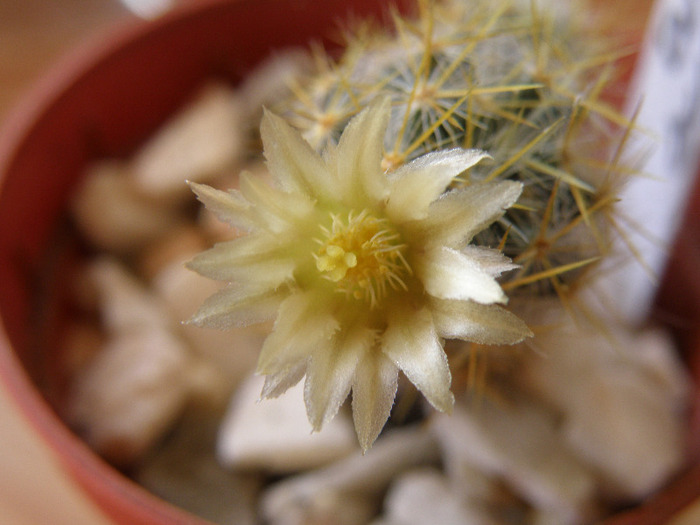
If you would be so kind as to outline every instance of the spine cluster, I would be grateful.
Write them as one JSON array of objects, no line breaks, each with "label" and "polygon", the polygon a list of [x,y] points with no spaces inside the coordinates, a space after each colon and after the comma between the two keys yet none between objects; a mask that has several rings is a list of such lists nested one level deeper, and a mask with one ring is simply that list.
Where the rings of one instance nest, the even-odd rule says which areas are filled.
[{"label": "spine cluster", "polygon": [[427,152],[458,147],[483,149],[493,157],[493,162],[480,164],[459,177],[454,185],[468,185],[479,181],[514,180],[524,183],[523,197],[506,214],[474,239],[477,244],[500,249],[520,266],[503,284],[510,294],[557,294],[563,298],[609,249],[618,227],[614,206],[619,183],[634,171],[622,156],[634,124],[607,101],[612,86],[619,84],[619,59],[629,52],[599,39],[585,38],[590,11],[578,1],[539,10],[534,2],[492,2],[488,0],[434,2],[420,1],[418,18],[395,16],[393,33],[362,26],[347,34],[347,48],[340,60],[332,60],[319,51],[316,57],[316,72],[294,86],[293,95],[276,109],[302,131],[306,139],[320,151],[337,141],[349,119],[378,96],[390,96],[393,110],[385,143],[384,168],[390,171]]}]

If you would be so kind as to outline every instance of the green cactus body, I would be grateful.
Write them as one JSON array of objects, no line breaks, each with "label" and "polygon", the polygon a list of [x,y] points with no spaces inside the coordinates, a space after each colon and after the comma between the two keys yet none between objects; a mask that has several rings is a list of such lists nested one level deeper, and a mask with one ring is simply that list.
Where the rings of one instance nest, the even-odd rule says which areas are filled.
[{"label": "green cactus body", "polygon": [[393,108],[385,145],[384,167],[389,171],[429,151],[459,147],[485,149],[493,158],[493,162],[482,164],[463,174],[454,184],[472,184],[481,181],[508,179],[523,181],[525,189],[519,203],[474,240],[478,244],[499,248],[521,266],[503,284],[510,294],[563,294],[595,265],[590,264],[608,253],[615,226],[615,191],[621,180],[633,170],[621,165],[620,154],[633,125],[601,98],[605,88],[615,81],[615,60],[620,57],[601,42],[586,38],[584,6],[573,1],[566,12],[538,12],[533,3],[516,1],[457,0],[438,4],[422,2],[417,20],[395,17],[395,32],[391,35],[362,27],[349,36],[345,54],[336,62],[321,56],[318,71],[293,88],[294,96],[275,108],[302,131],[306,139],[319,150],[336,141],[350,118],[377,96],[390,96]]}]

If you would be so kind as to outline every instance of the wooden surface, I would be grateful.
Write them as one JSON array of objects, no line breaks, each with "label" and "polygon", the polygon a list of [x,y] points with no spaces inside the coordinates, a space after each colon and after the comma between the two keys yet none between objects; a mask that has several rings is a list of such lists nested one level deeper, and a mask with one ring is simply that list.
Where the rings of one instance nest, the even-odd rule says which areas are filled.
[{"label": "wooden surface", "polygon": [[[97,38],[100,32],[132,16],[115,0],[0,0],[0,122],[5,118],[25,92],[63,55],[88,40]],[[4,387],[0,384],[0,523],[16,525],[78,525],[82,524],[105,525],[109,523],[99,510],[89,501],[61,468],[53,452],[44,445],[22,414],[18,412]]]}]

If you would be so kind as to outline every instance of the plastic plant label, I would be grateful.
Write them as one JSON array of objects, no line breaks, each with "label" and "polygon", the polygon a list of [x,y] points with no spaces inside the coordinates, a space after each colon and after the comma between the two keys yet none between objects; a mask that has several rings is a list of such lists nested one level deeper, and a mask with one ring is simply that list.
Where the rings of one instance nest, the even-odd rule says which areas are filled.
[{"label": "plastic plant label", "polygon": [[649,312],[656,289],[656,279],[661,277],[672,243],[676,237],[689,192],[697,172],[700,158],[700,0],[658,0],[653,12],[650,27],[633,84],[631,102],[635,105],[642,103],[637,123],[639,128],[652,135],[654,149],[642,169],[644,175],[632,179],[621,195],[620,211],[627,220],[626,234],[645,264],[629,264],[613,272],[610,284],[622,313],[634,324],[643,321]]}]

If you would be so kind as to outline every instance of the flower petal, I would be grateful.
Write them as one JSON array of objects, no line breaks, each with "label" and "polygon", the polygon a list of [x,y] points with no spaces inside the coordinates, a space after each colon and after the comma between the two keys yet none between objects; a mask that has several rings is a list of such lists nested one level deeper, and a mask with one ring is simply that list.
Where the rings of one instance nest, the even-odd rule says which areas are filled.
[{"label": "flower petal", "polygon": [[431,204],[428,217],[419,223],[418,227],[424,242],[432,246],[443,245],[454,247],[458,247],[470,241],[472,237],[503,215],[504,211],[516,202],[522,190],[522,184],[514,181],[501,181],[492,183],[475,183],[462,189],[449,192]]},{"label": "flower petal", "polygon": [[491,158],[486,152],[480,150],[455,148],[455,149],[432,152],[424,155],[403,166],[388,176],[391,187],[390,193],[387,203],[387,213],[394,221],[399,222],[425,218],[428,213],[428,206],[442,194],[455,177],[485,158]]},{"label": "flower petal", "polygon": [[375,332],[368,329],[360,329],[350,331],[335,339],[335,344],[333,348],[322,348],[312,354],[307,370],[304,395],[309,419],[314,431],[319,431],[324,424],[334,417],[343,402],[347,397],[350,391],[357,364],[361,356],[368,350],[375,340]]},{"label": "flower petal", "polygon": [[480,265],[479,260],[451,248],[444,247],[437,249],[431,250],[418,259],[414,265],[416,273],[422,281],[427,292],[434,297],[445,299],[473,300],[480,303],[486,304],[507,302],[507,296],[493,276]]},{"label": "flower petal", "polygon": [[316,295],[310,292],[297,292],[286,298],[280,305],[278,315],[271,334],[265,339],[259,358],[256,371],[261,374],[275,374],[306,359],[315,351],[321,348],[330,348],[332,338],[339,326],[338,321],[325,309],[319,304]]},{"label": "flower petal", "polygon": [[423,394],[430,403],[439,411],[450,412],[454,404],[454,397],[450,390],[451,376],[447,359],[435,329],[430,311],[422,306],[419,311],[411,304],[397,305],[390,313],[388,325],[381,342],[382,352],[398,366],[406,376]]},{"label": "flower petal", "polygon": [[533,335],[525,323],[518,317],[502,307],[495,305],[485,305],[469,301],[461,301],[432,299],[431,306],[436,330],[441,337],[458,339],[491,345],[515,344]]},{"label": "flower petal", "polygon": [[206,185],[188,181],[190,187],[197,197],[206,207],[210,211],[220,220],[232,226],[246,231],[250,231],[255,229],[257,225],[250,215],[251,204],[237,190],[221,191]]},{"label": "flower petal", "polygon": [[352,400],[353,418],[358,440],[363,452],[367,451],[378,436],[390,415],[397,389],[398,381],[398,367],[381,352],[370,349],[359,361],[354,376],[352,390]]},{"label": "flower petal", "polygon": [[279,397],[290,388],[296,385],[304,375],[307,369],[308,359],[303,359],[282,369],[278,372],[266,376],[264,384],[261,393],[261,399],[266,399]]},{"label": "flower petal", "polygon": [[[378,98],[349,122],[342,135],[335,153],[336,171],[339,183],[344,186],[350,183],[341,193],[340,198],[346,200],[348,205],[360,205],[365,208],[367,200],[376,203],[384,200],[388,191],[388,183],[386,177],[381,168],[383,152],[384,137],[390,116],[391,106],[388,98]],[[349,199],[343,193],[350,194]]]},{"label": "flower petal", "polygon": [[499,250],[472,245],[468,245],[459,250],[463,255],[476,262],[485,272],[494,277],[498,277],[504,272],[519,268],[520,266],[514,263]]},{"label": "flower petal", "polygon": [[228,329],[232,327],[254,324],[274,319],[282,299],[283,295],[265,290],[253,290],[237,285],[229,285],[208,298],[188,322],[200,326],[205,326],[220,329]]},{"label": "flower petal", "polygon": [[211,279],[225,281],[238,281],[255,283],[257,287],[274,289],[284,282],[292,279],[296,261],[284,252],[288,248],[277,239],[264,233],[259,233],[216,244],[213,248],[199,254],[186,264],[188,268]]},{"label": "flower petal", "polygon": [[241,193],[253,206],[250,215],[256,224],[271,232],[278,233],[283,233],[298,225],[313,214],[315,201],[303,193],[295,192],[285,192],[273,187],[260,177],[243,171],[239,177],[239,184]]},{"label": "flower petal", "polygon": [[334,194],[335,186],[326,166],[321,157],[303,138],[301,134],[281,118],[269,111],[265,110],[261,124],[260,132],[263,144],[264,152],[270,172],[284,190],[291,192],[299,192],[309,196],[329,198]]}]

